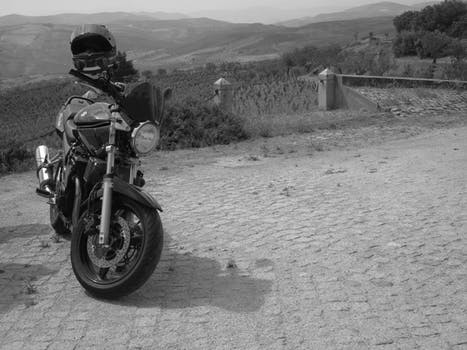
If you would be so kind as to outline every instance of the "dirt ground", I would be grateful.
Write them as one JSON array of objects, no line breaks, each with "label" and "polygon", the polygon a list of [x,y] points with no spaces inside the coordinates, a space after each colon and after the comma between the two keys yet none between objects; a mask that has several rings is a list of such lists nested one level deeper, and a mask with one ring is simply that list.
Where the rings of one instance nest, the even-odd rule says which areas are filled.
[{"label": "dirt ground", "polygon": [[355,349],[467,349],[467,239],[465,234],[467,227],[467,120],[465,115],[455,114],[403,119],[387,114],[368,119],[333,117],[316,125],[313,133],[253,140],[232,145],[154,154],[143,162],[148,191],[158,199],[164,209],[161,215],[167,237],[162,259],[153,276],[138,292],[117,302],[95,300],[85,293],[73,276],[69,260],[69,241],[51,239],[46,201],[34,195],[36,183],[35,172],[0,177],[0,349]]}]

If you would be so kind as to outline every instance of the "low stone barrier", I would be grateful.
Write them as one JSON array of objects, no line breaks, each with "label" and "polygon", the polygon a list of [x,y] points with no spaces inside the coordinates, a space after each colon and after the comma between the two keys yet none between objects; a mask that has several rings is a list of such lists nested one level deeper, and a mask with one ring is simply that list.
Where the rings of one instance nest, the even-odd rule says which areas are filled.
[{"label": "low stone barrier", "polygon": [[427,113],[458,112],[467,110],[467,81],[460,81],[433,79],[426,79],[399,77],[368,76],[336,74],[327,69],[319,74],[318,81],[319,108],[323,110],[339,109],[340,108],[353,110],[374,112],[381,111],[389,111],[398,116],[407,115],[413,113]]}]

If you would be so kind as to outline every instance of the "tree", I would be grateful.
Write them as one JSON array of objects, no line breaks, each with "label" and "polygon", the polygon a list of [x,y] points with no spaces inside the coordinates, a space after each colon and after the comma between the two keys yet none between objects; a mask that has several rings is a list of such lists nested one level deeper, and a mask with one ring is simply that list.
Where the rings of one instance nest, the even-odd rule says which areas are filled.
[{"label": "tree", "polygon": [[415,26],[416,20],[418,16],[418,12],[416,11],[407,11],[398,16],[397,16],[393,19],[393,23],[395,27],[397,32],[400,33],[404,31],[411,31],[415,30]]},{"label": "tree", "polygon": [[209,62],[207,63],[206,63],[205,67],[206,71],[210,72],[211,73],[215,72],[217,68],[218,67],[214,64],[216,63]]},{"label": "tree", "polygon": [[146,70],[142,71],[141,75],[147,80],[151,80],[153,76],[153,72],[150,70]]},{"label": "tree", "polygon": [[438,31],[459,37],[458,34],[454,35],[454,33],[463,33],[464,31],[458,28],[453,31],[453,26],[459,26],[459,25],[465,29],[463,25],[465,17],[467,14],[467,3],[459,0],[448,0],[432,6],[427,6],[420,11],[408,11],[394,18],[393,23],[398,33],[405,31],[423,32],[428,31]]},{"label": "tree", "polygon": [[313,46],[308,46],[288,52],[282,55],[281,63],[286,69],[288,74],[290,72],[291,68],[296,66],[305,67],[309,70],[322,65],[326,67],[336,65],[338,61],[338,55],[342,49],[337,45],[330,45],[328,46],[318,48]]},{"label": "tree", "polygon": [[466,47],[462,44],[461,40],[457,39],[453,40],[452,40],[448,46],[445,51],[447,55],[451,56],[456,61],[460,61],[464,59],[467,55]]},{"label": "tree", "polygon": [[116,68],[113,73],[113,76],[116,81],[129,82],[137,80],[139,75],[138,71],[134,68],[132,60],[127,60],[126,52],[122,52],[118,51],[116,58],[116,62],[117,64]]},{"label": "tree", "polygon": [[390,49],[384,48],[378,51],[374,59],[374,62],[371,73],[373,75],[383,75],[395,66],[394,58],[392,53]]},{"label": "tree", "polygon": [[434,30],[437,30],[444,33],[447,33],[452,25],[466,14],[467,14],[467,5],[465,2],[458,0],[450,0],[437,4],[433,5],[433,14],[435,26]]},{"label": "tree", "polygon": [[167,70],[163,68],[159,68],[157,71],[157,76],[162,77],[167,75]]},{"label": "tree", "polygon": [[416,47],[415,45],[418,39],[419,39],[418,34],[412,31],[401,31],[397,36],[393,43],[393,51],[396,57],[415,55],[417,54]]},{"label": "tree", "polygon": [[284,65],[286,68],[287,74],[289,74],[292,67],[296,65],[295,64],[292,53],[288,52],[282,55],[282,61]]},{"label": "tree", "polygon": [[462,56],[462,47],[458,44],[452,44],[453,38],[467,38],[467,3],[460,0],[446,0],[432,6],[427,6],[420,11],[408,11],[394,18],[393,22],[398,34],[393,46],[394,53],[397,57],[414,54],[414,50],[420,58],[432,58],[434,64],[438,58],[446,55],[451,55],[455,57]]},{"label": "tree", "polygon": [[344,73],[349,74],[354,74],[358,75],[371,74],[373,69],[374,65],[375,54],[361,51],[357,52],[344,52],[340,54],[341,61],[341,65]]},{"label": "tree", "polygon": [[438,31],[433,32],[426,32],[421,35],[419,40],[416,44],[417,51],[420,58],[433,58],[433,64],[436,64],[437,59],[446,55],[447,49],[451,44],[452,39],[447,35]]},{"label": "tree", "polygon": [[452,24],[448,32],[448,35],[458,38],[467,38],[467,14],[465,14],[465,15],[461,17],[456,21]]}]

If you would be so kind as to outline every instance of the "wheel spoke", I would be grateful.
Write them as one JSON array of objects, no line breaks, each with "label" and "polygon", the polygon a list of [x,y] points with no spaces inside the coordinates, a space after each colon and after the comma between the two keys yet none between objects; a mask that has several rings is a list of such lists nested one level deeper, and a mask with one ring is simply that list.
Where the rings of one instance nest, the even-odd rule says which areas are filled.
[{"label": "wheel spoke", "polygon": [[107,274],[109,270],[109,268],[99,268],[98,274],[101,279],[105,279]]},{"label": "wheel spoke", "polygon": [[141,235],[134,235],[131,239],[131,245],[135,247],[139,247],[142,244],[143,240],[143,236]]},{"label": "wheel spoke", "polygon": [[[94,251],[98,245],[98,230],[87,229],[87,234],[83,234],[83,239],[85,239],[84,248],[88,253],[89,258],[86,258],[90,278],[97,283],[104,285],[111,284],[122,279],[134,269],[142,253],[142,248],[146,239],[143,228],[144,218],[124,203],[119,203],[113,207],[109,236],[110,253],[102,256]],[[92,226],[96,226],[97,223],[93,221]]]},{"label": "wheel spoke", "polygon": [[124,209],[120,209],[116,211],[114,215],[117,216],[121,216],[121,214],[125,212]]}]

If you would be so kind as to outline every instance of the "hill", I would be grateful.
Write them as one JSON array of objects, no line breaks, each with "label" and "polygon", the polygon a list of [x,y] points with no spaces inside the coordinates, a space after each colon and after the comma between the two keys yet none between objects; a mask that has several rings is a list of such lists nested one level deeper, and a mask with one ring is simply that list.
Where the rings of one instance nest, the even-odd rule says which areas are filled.
[{"label": "hill", "polygon": [[404,12],[412,10],[418,10],[426,6],[433,4],[437,2],[425,2],[410,6],[401,4],[394,2],[386,1],[355,7],[339,12],[319,14],[315,16],[308,16],[281,22],[277,24],[289,27],[300,27],[312,23],[316,23],[332,21],[340,21],[364,18],[386,17],[390,16],[394,17],[399,15]]},{"label": "hill", "polygon": [[[129,58],[133,60],[137,69],[154,69],[158,67],[171,68],[185,68],[203,65],[207,62],[242,61],[262,60],[277,57],[285,51],[307,45],[345,44],[353,39],[354,33],[367,33],[371,31],[377,34],[393,33],[392,17],[380,17],[376,19],[370,19],[316,23],[297,28],[258,24],[237,24],[203,18],[191,18],[172,20],[157,20],[138,17],[136,21],[133,16],[147,16],[143,14],[127,16],[113,14],[109,27],[116,37],[118,48],[127,52]],[[59,23],[42,23],[35,17],[26,23],[10,25],[0,25],[0,78],[37,74],[62,74],[70,68],[71,60],[68,44],[74,25]],[[10,23],[15,19],[9,16]]]},{"label": "hill", "polygon": [[32,24],[60,24],[64,25],[69,24],[94,23],[107,24],[116,23],[120,21],[135,21],[135,22],[147,20],[169,20],[187,18],[189,16],[177,13],[155,12],[141,12],[137,13],[119,12],[103,12],[101,13],[82,14],[80,13],[68,13],[46,16],[29,16],[13,14],[0,17],[0,26],[6,26]]},{"label": "hill", "polygon": [[269,6],[251,6],[251,7],[240,9],[224,9],[220,8],[211,10],[202,10],[189,13],[190,17],[206,17],[214,19],[236,23],[256,23],[271,24],[296,18],[303,15],[305,13],[313,13],[313,9],[305,8],[298,8],[291,6],[287,8],[277,8]]}]

